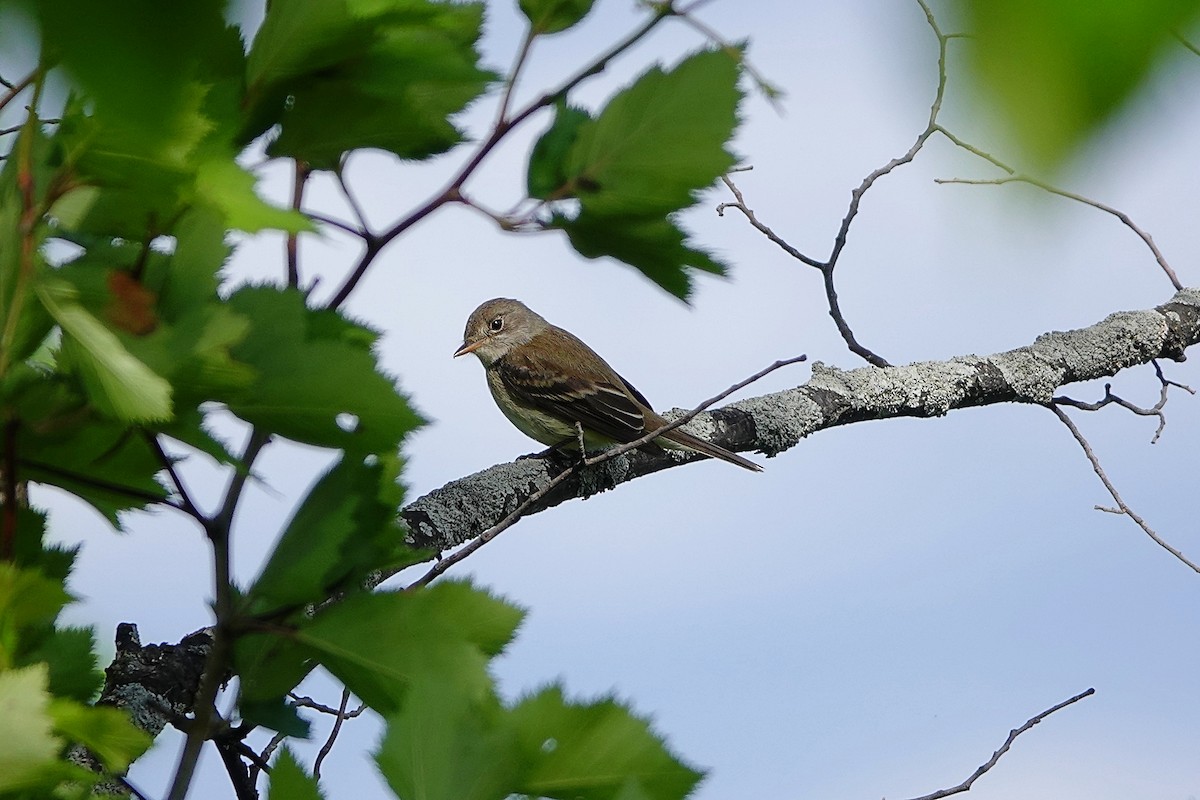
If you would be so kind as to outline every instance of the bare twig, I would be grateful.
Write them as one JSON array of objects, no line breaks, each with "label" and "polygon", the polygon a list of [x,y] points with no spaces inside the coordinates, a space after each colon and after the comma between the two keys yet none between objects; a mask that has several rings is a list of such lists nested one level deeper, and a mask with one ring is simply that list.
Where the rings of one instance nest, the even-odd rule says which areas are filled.
[{"label": "bare twig", "polygon": [[977,768],[974,773],[961,783],[952,787],[941,789],[912,800],[936,800],[956,794],[969,791],[976,780],[989,771],[996,765],[1001,757],[1007,753],[1018,736],[1029,730],[1050,715],[1095,693],[1094,687],[1084,691],[1050,708],[1031,718],[1018,728],[1011,730],[1005,741],[999,749],[994,752],[989,760]]},{"label": "bare twig", "polygon": [[[1021,174],[1012,174],[1002,177],[990,179],[935,179],[937,184],[986,185],[1002,185],[1014,183],[1021,183],[1033,186],[1049,193],[1091,206],[1114,216],[1137,235],[1148,247],[1160,267],[1177,290],[1182,289],[1183,285],[1150,235],[1135,223],[1125,212],[1077,193],[1062,189],[1037,178]],[[993,163],[999,163],[982,152],[972,149],[976,154],[986,158]]]},{"label": "bare twig", "polygon": [[937,121],[944,99],[947,81],[946,59],[948,42],[953,37],[942,32],[931,9],[926,0],[917,0],[938,43],[938,80],[926,127],[918,135],[906,152],[869,173],[852,192],[849,207],[835,235],[830,255],[823,261],[806,255],[790,244],[759,219],[746,203],[745,198],[727,175],[722,179],[734,195],[736,202],[720,204],[717,208],[718,215],[728,208],[737,208],[751,224],[790,256],[821,272],[829,313],[848,348],[874,366],[890,366],[888,361],[858,341],[841,308],[834,280],[834,272],[841,254],[847,243],[851,227],[859,212],[862,199],[878,180],[900,167],[913,161],[918,153],[933,134],[942,130]]},{"label": "bare twig", "polygon": [[322,763],[331,751],[343,724],[350,716],[346,711],[351,691],[347,688],[343,688],[338,710],[335,714],[335,720],[328,737],[315,758],[313,768],[313,774],[314,780],[319,780]]},{"label": "bare twig", "polygon": [[[1097,475],[1117,505],[1117,510],[1113,512],[1126,515],[1138,525],[1153,541],[1195,572],[1200,573],[1200,566],[1191,561],[1154,531],[1142,517],[1126,504],[1115,487],[1106,474],[1088,441],[1067,414],[1060,408],[1052,403],[1048,407],[1070,431],[1083,450]],[[1097,505],[1097,510],[1109,510]]]},{"label": "bare twig", "polygon": [[[687,413],[663,427],[648,433],[638,439],[604,451],[598,455],[570,465],[539,490],[533,493],[495,525],[458,550],[440,560],[420,578],[406,587],[406,591],[424,586],[501,534],[515,523],[540,500],[577,471],[580,466],[594,466],[649,443],[667,432],[683,425],[708,408],[737,391],[782,367],[807,360],[805,355],[777,361],[746,379],[737,383],[702,403]],[[381,581],[391,576],[383,575]]]},{"label": "bare twig", "polygon": [[289,738],[287,734],[277,732],[264,748],[250,769],[251,778],[256,781],[259,772],[265,772],[270,773],[269,761],[275,750],[285,741]]},{"label": "bare twig", "polygon": [[205,530],[212,546],[214,566],[214,610],[216,619],[212,631],[213,642],[202,679],[197,690],[193,721],[183,746],[167,800],[184,800],[193,776],[204,741],[211,736],[211,723],[216,715],[215,700],[226,673],[232,648],[231,634],[228,628],[233,616],[233,587],[231,582],[230,543],[233,518],[254,461],[271,438],[268,434],[254,428],[250,435],[241,460],[246,469],[233,472],[221,507],[215,516],[205,519]]},{"label": "bare twig", "polygon": [[[285,250],[287,274],[287,286],[294,288],[300,287],[300,278],[298,260],[298,233],[290,231],[285,241]],[[301,211],[305,186],[311,171],[307,164],[298,159],[294,161],[294,167],[291,206],[294,211]]]},{"label": "bare twig", "polygon": [[1171,386],[1177,387],[1194,395],[1196,391],[1189,386],[1165,378],[1158,360],[1151,361],[1161,385],[1159,401],[1153,406],[1148,408],[1141,407],[1113,393],[1109,383],[1105,384],[1105,396],[1099,401],[1087,402],[1064,396],[1056,396],[1052,399],[1055,404],[1069,406],[1087,411],[1096,411],[1110,404],[1116,404],[1138,415],[1145,416],[1156,416],[1159,422],[1150,444],[1156,444],[1166,426],[1166,417],[1163,410],[1166,404]]},{"label": "bare twig", "polygon": [[35,81],[39,71],[35,69],[16,83],[10,83],[6,81],[3,85],[9,90],[2,96],[0,96],[0,112],[17,96]]}]

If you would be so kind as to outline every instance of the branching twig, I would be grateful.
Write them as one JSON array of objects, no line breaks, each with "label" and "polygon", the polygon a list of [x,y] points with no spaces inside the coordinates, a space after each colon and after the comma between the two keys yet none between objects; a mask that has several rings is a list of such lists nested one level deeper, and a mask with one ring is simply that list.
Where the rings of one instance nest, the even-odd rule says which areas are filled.
[{"label": "branching twig", "polygon": [[[420,578],[407,587],[406,591],[426,585],[456,564],[468,557],[516,523],[525,513],[560,484],[576,472],[580,465],[578,461],[563,470],[538,491],[534,492],[498,523],[482,533],[474,540],[439,561]],[[649,443],[667,432],[683,425],[708,408],[737,391],[782,367],[806,360],[807,356],[801,355],[793,358],[777,361],[764,369],[707,400],[674,421],[633,441],[604,451],[600,454],[582,461],[583,466],[594,466]],[[384,574],[379,579],[379,583],[391,575]]]},{"label": "branching twig", "polygon": [[214,608],[216,620],[212,632],[213,642],[203,677],[197,690],[193,721],[188,731],[167,800],[184,800],[198,761],[201,748],[211,734],[211,724],[215,715],[215,699],[227,671],[232,648],[231,634],[228,628],[233,616],[233,588],[231,580],[230,544],[232,521],[255,459],[271,437],[255,428],[251,433],[241,460],[246,469],[233,471],[220,511],[214,516],[205,520],[204,526],[213,550],[214,570]]},{"label": "branching twig", "polygon": [[351,691],[347,688],[343,688],[339,706],[335,714],[335,720],[328,737],[315,758],[313,768],[313,779],[319,781],[321,767],[325,759],[331,751],[340,732],[342,725],[346,719],[361,713],[362,707],[353,715],[347,713],[347,707]]},{"label": "branching twig", "polygon": [[1126,504],[1115,487],[1106,474],[1088,441],[1067,414],[1060,408],[1052,403],[1048,407],[1070,431],[1083,450],[1094,470],[1117,505],[1117,509],[1109,509],[1096,505],[1097,509],[1126,515],[1132,520],[1156,543],[1194,571],[1200,574],[1200,566],[1191,561],[1154,531],[1142,517]]},{"label": "branching twig", "polygon": [[1155,359],[1152,363],[1161,385],[1159,401],[1153,406],[1148,408],[1141,407],[1113,393],[1109,383],[1105,384],[1105,396],[1099,401],[1091,403],[1064,396],[1056,396],[1052,399],[1055,404],[1069,406],[1088,411],[1096,411],[1110,404],[1116,404],[1138,415],[1145,416],[1156,416],[1160,421],[1150,443],[1156,444],[1166,426],[1166,418],[1163,410],[1168,399],[1169,387],[1174,386],[1195,395],[1196,391],[1189,386],[1165,378],[1160,365]]},{"label": "branching twig", "polygon": [[942,129],[936,121],[944,100],[947,80],[946,60],[948,42],[952,37],[942,32],[926,0],[917,0],[938,43],[938,81],[925,129],[921,131],[907,151],[868,174],[852,192],[849,207],[836,233],[830,255],[823,261],[805,255],[772,231],[770,227],[761,222],[747,205],[742,194],[727,176],[722,179],[734,195],[736,202],[720,204],[717,209],[719,215],[727,208],[737,208],[751,224],[792,257],[821,272],[829,313],[848,348],[874,366],[889,366],[888,361],[860,343],[853,332],[841,309],[834,280],[834,272],[841,254],[847,243],[850,229],[858,214],[863,197],[878,180],[900,167],[913,161],[930,137]]},{"label": "branching twig", "polygon": [[[988,185],[1002,185],[1014,183],[1022,183],[1036,187],[1048,193],[1063,197],[1098,209],[1114,216],[1132,231],[1147,245],[1160,267],[1177,290],[1182,289],[1183,285],[1149,234],[1141,228],[1124,212],[1106,204],[1076,193],[1055,186],[1035,177],[1019,174],[1012,174],[1002,177],[990,179],[935,179],[936,184]],[[999,163],[983,153],[972,149],[973,152],[986,158],[993,163]]]},{"label": "branching twig", "polygon": [[1032,728],[1050,715],[1095,693],[1094,688],[1090,688],[1085,691],[1046,710],[1028,720],[1018,728],[1011,730],[1005,741],[999,749],[995,751],[989,760],[976,769],[974,773],[961,783],[953,787],[945,788],[912,800],[935,800],[968,791],[977,779],[992,769],[998,762],[1001,757],[1007,753],[1018,736]]}]

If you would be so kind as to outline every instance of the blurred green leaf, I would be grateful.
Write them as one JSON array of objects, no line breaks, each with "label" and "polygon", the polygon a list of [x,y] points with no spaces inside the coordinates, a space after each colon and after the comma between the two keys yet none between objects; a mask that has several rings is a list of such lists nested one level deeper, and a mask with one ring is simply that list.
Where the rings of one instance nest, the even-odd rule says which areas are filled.
[{"label": "blurred green leaf", "polygon": [[462,582],[445,582],[411,593],[376,593],[353,596],[324,611],[296,634],[297,640],[310,647],[329,671],[372,708],[384,714],[396,712],[412,684],[428,679],[475,701],[482,701],[492,689],[486,663],[510,641],[523,615],[520,610]]},{"label": "blurred green leaf", "polygon": [[250,633],[237,638],[234,645],[234,666],[239,678],[238,708],[242,718],[252,724],[261,725],[291,736],[303,738],[308,736],[308,723],[299,716],[295,708],[285,702],[286,695],[316,666],[308,649],[284,635]]},{"label": "blurred green leaf", "polygon": [[299,764],[289,748],[284,745],[272,765],[267,800],[322,800],[324,796],[321,792],[315,779],[308,774]]},{"label": "blurred green leaf", "polygon": [[169,383],[128,352],[114,333],[76,302],[76,295],[70,285],[58,280],[45,280],[34,288],[42,304],[63,330],[62,357],[79,375],[95,407],[105,414],[126,422],[140,422],[169,419],[171,415],[171,388]]},{"label": "blurred green leaf", "polygon": [[740,51],[711,50],[693,54],[667,73],[655,66],[611,99],[595,119],[581,125],[566,158],[564,172],[584,211],[604,216],[627,215],[665,215],[695,203],[697,193],[714,182],[736,162],[726,148],[738,122],[737,109],[741,96],[737,85],[740,72]]},{"label": "blurred green leaf", "polygon": [[520,9],[529,20],[532,32],[536,34],[553,34],[567,29],[578,23],[590,10],[595,0],[519,0]]},{"label": "blurred green leaf", "polygon": [[257,613],[320,601],[339,588],[354,589],[370,572],[402,562],[407,551],[397,515],[404,493],[398,482],[400,462],[397,456],[361,458],[346,456],[311,488],[288,525],[249,594],[252,612]]},{"label": "blurred green leaf", "polygon": [[0,749],[0,793],[30,788],[45,784],[45,770],[56,760],[61,744],[52,732],[53,722],[48,712],[50,698],[47,692],[47,671],[44,664],[17,670],[0,671],[0,741],[6,743]]},{"label": "blurred green leaf", "polygon": [[577,252],[589,258],[609,256],[635,267],[653,281],[676,297],[686,300],[691,290],[691,279],[686,270],[691,268],[721,275],[726,273],[726,266],[706,251],[689,246],[685,233],[668,217],[608,217],[592,214],[584,210],[574,220],[558,216],[550,224],[565,231]]},{"label": "blurred green leaf", "polygon": [[628,709],[611,699],[583,704],[566,702],[560,687],[552,686],[520,702],[510,713],[510,721],[517,739],[521,759],[530,765],[516,791],[525,795],[573,800],[606,800],[630,791],[653,800],[680,800],[690,794],[702,777],[701,773],[685,765],[668,750],[663,740],[651,730],[647,722],[636,717]]},{"label": "blurred green leaf", "polygon": [[556,193],[569,189],[570,179],[566,172],[566,157],[583,126],[592,119],[587,111],[571,107],[561,101],[556,107],[556,116],[550,128],[538,139],[531,153],[527,175],[527,190],[530,197],[546,200],[560,199]]},{"label": "blurred green leaf", "polygon": [[71,599],[61,582],[46,577],[36,571],[18,569],[10,563],[0,561],[0,665],[13,662],[19,651],[19,635],[23,629],[52,623],[60,611]]},{"label": "blurred green leaf", "polygon": [[[118,512],[143,508],[150,502],[165,499],[167,494],[154,477],[162,468],[156,455],[138,433],[120,424],[95,418],[85,410],[77,414],[41,420],[37,427],[23,426],[18,430],[17,448],[20,455],[23,478],[60,487],[88,502],[115,526],[119,526]],[[46,396],[39,392],[30,394],[30,402]]]},{"label": "blurred green leaf", "polygon": [[106,768],[116,774],[123,774],[132,762],[148,749],[152,741],[149,735],[135,727],[125,711],[105,706],[87,706],[68,700],[56,699],[50,704],[49,711],[54,723],[55,730],[71,742],[81,744],[97,757]]},{"label": "blurred green leaf", "polygon": [[231,352],[235,359],[256,369],[258,379],[247,390],[230,395],[227,403],[234,414],[264,429],[299,442],[354,451],[390,454],[396,451],[402,438],[423,422],[389,378],[377,371],[372,349],[377,333],[351,322],[333,311],[308,309],[300,291],[247,286],[230,297],[229,306],[252,322],[251,331]]},{"label": "blurred green leaf", "polygon": [[90,702],[103,685],[103,675],[98,667],[94,650],[95,638],[92,630],[81,628],[50,628],[22,659],[22,663],[29,664],[44,662],[49,666],[49,690],[58,697],[66,697],[82,702]]},{"label": "blurred green leaf", "polygon": [[1195,21],[1200,5],[1196,0],[1093,0],[1084,3],[1077,0],[960,0],[972,38],[967,51],[986,95],[996,104],[1018,143],[1042,165],[1053,166],[1069,155],[1119,111],[1172,47],[1178,48],[1173,35]]},{"label": "blurred green leaf", "polygon": [[210,158],[199,165],[196,181],[197,196],[222,212],[228,226],[253,233],[266,229],[277,229],[295,233],[314,230],[313,226],[303,214],[295,210],[276,207],[263,200],[255,191],[256,177],[238,165],[231,156]]},{"label": "blurred green leaf", "polygon": [[380,772],[398,797],[431,800],[502,800],[515,792],[522,767],[514,739],[503,723],[502,711],[491,695],[481,700],[436,681],[426,685],[416,682],[398,712],[386,718],[386,733],[374,757]]}]

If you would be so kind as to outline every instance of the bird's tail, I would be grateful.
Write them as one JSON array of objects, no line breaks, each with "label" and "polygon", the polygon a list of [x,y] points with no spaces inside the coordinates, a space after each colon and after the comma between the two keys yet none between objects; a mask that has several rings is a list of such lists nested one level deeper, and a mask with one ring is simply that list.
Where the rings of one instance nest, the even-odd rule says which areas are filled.
[{"label": "bird's tail", "polygon": [[681,449],[696,452],[711,457],[716,458],[752,471],[763,472],[763,467],[743,457],[712,443],[699,438],[677,428],[668,432],[656,442],[673,449]]}]

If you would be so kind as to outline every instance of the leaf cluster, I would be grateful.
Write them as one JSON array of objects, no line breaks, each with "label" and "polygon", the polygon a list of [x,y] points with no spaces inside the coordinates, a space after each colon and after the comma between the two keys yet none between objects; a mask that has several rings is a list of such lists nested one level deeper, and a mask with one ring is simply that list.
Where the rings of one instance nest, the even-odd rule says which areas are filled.
[{"label": "leaf cluster", "polygon": [[[19,4],[37,32],[38,52],[24,80],[6,83],[0,107],[0,299],[0,743],[0,796],[84,796],[100,777],[65,759],[69,746],[86,748],[106,772],[120,776],[150,743],[120,711],[90,706],[100,687],[92,632],[58,626],[74,553],[45,546],[45,517],[24,502],[27,483],[55,486],[87,503],[118,528],[128,513],[159,506],[188,514],[213,545],[218,578],[211,675],[237,675],[236,722],[304,737],[308,727],[288,695],[319,666],[380,714],[389,726],[375,759],[388,784],[402,797],[683,798],[699,780],[637,716],[615,700],[573,702],[555,685],[511,704],[500,700],[488,666],[516,634],[522,611],[468,583],[444,583],[411,592],[369,592],[372,577],[432,557],[408,546],[397,512],[403,502],[401,444],[424,421],[374,354],[380,334],[303,291],[295,270],[277,284],[235,285],[224,268],[242,233],[276,230],[291,239],[320,230],[298,201],[287,209],[259,197],[253,158],[292,159],[299,174],[340,170],[351,152],[372,147],[409,161],[427,160],[468,142],[457,115],[501,82],[476,52],[485,17],[482,3],[425,0],[271,0],[253,36],[228,22],[220,0],[188,2],[50,0]],[[741,50],[723,47],[697,52],[669,69],[653,67],[593,112],[572,105],[570,92],[611,57],[606,54],[520,112],[506,108],[521,65],[506,77],[500,119],[455,180],[457,190],[510,129],[553,105],[556,117],[530,155],[526,183],[529,225],[564,232],[579,254],[623,260],[675,295],[687,297],[692,269],[721,274],[725,265],[689,240],[675,218],[735,162],[727,147],[737,123]],[[340,452],[337,462],[301,499],[256,580],[241,588],[222,577],[240,494],[261,444],[279,439]],[[590,11],[592,0],[520,0],[529,25],[526,43],[576,27]],[[186,461],[204,453],[233,476],[218,509],[201,509],[181,477]],[[319,797],[316,783],[284,748],[271,779],[271,797]],[[237,419],[252,443],[239,453],[211,425],[216,410]],[[360,230],[368,251],[355,275],[405,226],[398,223],[386,237]],[[205,736],[213,697],[200,697],[191,736]],[[646,28],[616,52],[674,13],[669,4],[656,4]],[[462,193],[446,192],[412,217],[419,217]]]}]

